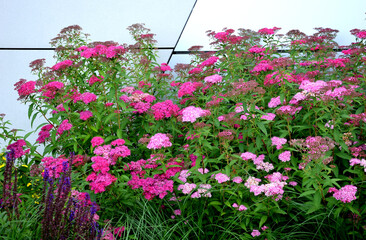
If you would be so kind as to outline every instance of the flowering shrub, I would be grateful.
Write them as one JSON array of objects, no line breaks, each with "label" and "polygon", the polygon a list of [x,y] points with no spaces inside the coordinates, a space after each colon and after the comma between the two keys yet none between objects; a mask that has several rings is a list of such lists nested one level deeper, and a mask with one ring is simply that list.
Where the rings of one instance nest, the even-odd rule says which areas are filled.
[{"label": "flowering shrub", "polygon": [[[121,214],[135,211],[142,196],[163,213],[172,225],[183,222],[182,229],[198,224],[203,228],[184,234],[193,238],[214,239],[221,228],[229,228],[232,238],[242,239],[261,238],[326,238],[333,235],[346,239],[350,236],[361,239],[366,237],[363,231],[365,225],[365,165],[366,147],[365,141],[366,121],[365,115],[366,31],[355,29],[350,32],[356,37],[356,42],[347,47],[340,46],[334,41],[337,31],[329,28],[317,28],[315,34],[308,36],[297,30],[292,30],[282,38],[275,34],[280,28],[264,28],[256,32],[240,28],[237,36],[231,28],[220,32],[208,32],[216,52],[196,54],[190,65],[176,65],[173,76],[171,66],[156,63],[153,34],[138,23],[128,28],[137,44],[128,46],[110,42],[88,43],[78,26],[65,28],[51,43],[56,49],[57,64],[50,68],[44,66],[42,59],[32,63],[32,71],[40,78],[34,82],[22,80],[15,85],[20,99],[29,104],[29,115],[33,119],[40,113],[47,121],[38,127],[39,137],[34,145],[24,142],[9,144],[16,154],[26,154],[33,162],[50,169],[48,174],[58,177],[71,151],[76,154],[71,167],[77,191],[86,192],[100,204],[100,220],[119,218]],[[43,153],[35,152],[39,144],[46,146]],[[332,50],[337,47],[344,49],[340,55]],[[276,50],[287,49],[287,54],[282,55]],[[30,152],[22,150],[25,145],[30,146]],[[117,227],[107,233],[112,236]]]}]

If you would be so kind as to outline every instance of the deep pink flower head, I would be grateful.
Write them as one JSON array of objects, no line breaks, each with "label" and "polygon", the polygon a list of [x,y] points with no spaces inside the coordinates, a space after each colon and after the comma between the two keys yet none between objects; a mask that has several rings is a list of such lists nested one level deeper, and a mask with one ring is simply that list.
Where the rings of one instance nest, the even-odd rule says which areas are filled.
[{"label": "deep pink flower head", "polygon": [[359,38],[364,39],[366,38],[366,31],[361,31],[358,33],[357,34],[356,36]]},{"label": "deep pink flower head", "polygon": [[29,81],[21,85],[19,89],[18,88],[18,92],[19,96],[26,96],[31,94],[35,92],[34,90],[35,88],[36,82],[34,81]]},{"label": "deep pink flower head", "polygon": [[179,107],[170,100],[167,100],[163,102],[159,102],[153,105],[151,108],[153,111],[153,115],[154,113],[155,120],[159,120],[173,116],[177,116],[180,109]]},{"label": "deep pink flower head", "polygon": [[92,141],[91,139],[92,147],[103,145],[102,144],[104,143],[104,139],[101,137],[93,137]]},{"label": "deep pink flower head", "polygon": [[88,82],[91,87],[94,83],[98,82],[102,82],[104,78],[103,76],[99,76],[97,77],[93,75],[88,81]]},{"label": "deep pink flower head", "polygon": [[86,104],[89,104],[91,102],[96,101],[96,97],[97,98],[95,94],[87,92],[84,93],[80,95],[80,99]]},{"label": "deep pink flower head", "polygon": [[125,140],[123,139],[117,139],[113,141],[112,141],[111,145],[114,146],[121,146],[125,144]]},{"label": "deep pink flower head", "polygon": [[28,151],[23,151],[23,146],[26,146],[26,142],[22,139],[18,140],[14,143],[11,144],[7,146],[7,150],[9,150],[12,152],[10,153],[12,158],[19,158],[26,154],[27,152]]},{"label": "deep pink flower head", "polygon": [[93,113],[89,111],[83,111],[81,112],[80,113],[80,119],[85,121],[86,120],[94,115],[93,114]]},{"label": "deep pink flower head", "polygon": [[51,69],[55,71],[60,70],[61,70],[65,69],[73,64],[73,61],[69,60],[65,60],[65,61],[60,62],[54,65]]},{"label": "deep pink flower head", "polygon": [[58,129],[57,128],[57,133],[61,135],[64,131],[67,131],[71,129],[72,128],[72,124],[68,123],[68,120],[64,120],[60,125]]},{"label": "deep pink flower head", "polygon": [[147,148],[152,149],[160,149],[163,147],[171,147],[172,145],[169,138],[166,134],[160,133],[158,133],[156,134],[150,138],[150,142],[148,143]]},{"label": "deep pink flower head", "polygon": [[178,91],[178,97],[182,97],[186,95],[191,95],[196,91],[199,86],[202,86],[202,83],[198,82],[184,82],[180,87]]},{"label": "deep pink flower head", "polygon": [[167,63],[162,63],[160,67],[160,70],[164,72],[165,71],[171,71],[172,70],[170,66],[167,65]]}]

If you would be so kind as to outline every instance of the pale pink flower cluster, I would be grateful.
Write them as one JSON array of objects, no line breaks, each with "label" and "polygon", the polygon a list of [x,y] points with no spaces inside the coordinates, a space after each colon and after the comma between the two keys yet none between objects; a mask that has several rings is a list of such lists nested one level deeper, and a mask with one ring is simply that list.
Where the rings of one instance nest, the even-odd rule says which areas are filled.
[{"label": "pale pink flower cluster", "polygon": [[219,182],[217,183],[221,183],[229,181],[230,179],[228,176],[222,173],[219,173],[215,175],[215,179]]},{"label": "pale pink flower cluster", "polygon": [[252,237],[260,236],[261,234],[257,229],[253,229],[252,234],[251,232]]},{"label": "pale pink flower cluster", "polygon": [[205,111],[198,107],[191,106],[184,108],[182,111],[182,121],[185,122],[191,122],[191,123],[195,122],[197,118],[204,116],[205,116]]},{"label": "pale pink flower cluster", "polygon": [[269,121],[273,121],[276,116],[276,114],[271,113],[267,113],[263,115],[262,114],[261,119],[264,119]]},{"label": "pale pink flower cluster", "polygon": [[281,106],[280,108],[276,110],[276,113],[279,115],[290,115],[292,116],[298,112],[302,109],[302,106],[296,108],[296,107],[288,105],[284,105],[286,106]]},{"label": "pale pink flower cluster", "polygon": [[239,211],[244,211],[248,209],[243,205],[238,205],[237,203],[233,203],[232,206],[233,207],[237,209]]},{"label": "pale pink flower cluster", "polygon": [[179,177],[177,178],[180,180],[185,183],[187,182],[187,178],[192,174],[188,171],[190,170],[182,170],[180,173]]},{"label": "pale pink flower cluster", "polygon": [[205,77],[204,82],[207,83],[211,83],[213,84],[222,82],[222,78],[223,80],[222,76],[221,76],[217,74],[216,74],[214,75],[213,75]]},{"label": "pale pink flower cluster", "polygon": [[305,100],[307,98],[306,93],[308,92],[304,91],[302,92],[300,92],[296,93],[290,101],[289,103],[291,104],[295,104],[295,105],[299,103],[301,101]]},{"label": "pale pink flower cluster", "polygon": [[291,156],[291,152],[289,151],[285,151],[278,156],[279,160],[283,161],[281,162],[286,162],[290,161]]},{"label": "pale pink flower cluster", "polygon": [[279,95],[278,97],[272,98],[268,104],[269,109],[270,108],[274,108],[281,104],[280,97]]},{"label": "pale pink flower cluster", "polygon": [[192,191],[193,190],[195,189],[197,185],[193,183],[186,183],[178,186],[178,190],[182,190],[182,193],[186,194],[190,194]]},{"label": "pale pink flower cluster", "polygon": [[210,171],[206,168],[202,169],[204,168],[198,168],[197,171],[202,174],[205,174],[209,172]]},{"label": "pale pink flower cluster", "polygon": [[328,84],[324,81],[320,80],[313,82],[308,81],[310,80],[305,80],[300,84],[299,88],[311,93],[318,93],[324,88],[328,86]]},{"label": "pale pink flower cluster", "polygon": [[165,134],[161,133],[158,133],[156,134],[150,138],[150,140],[147,146],[148,149],[160,149],[163,147],[167,148],[172,146],[172,144],[170,141],[169,137]]},{"label": "pale pink flower cluster", "polygon": [[288,184],[284,181],[288,179],[288,177],[287,176],[283,176],[280,172],[276,172],[272,174],[265,177],[270,181],[270,182],[266,184],[259,185],[259,179],[254,179],[256,178],[251,177],[246,181],[245,186],[250,189],[250,192],[253,192],[255,196],[259,195],[259,194],[263,193],[267,196],[275,196],[276,201],[281,200],[284,192],[283,187]]},{"label": "pale pink flower cluster", "polygon": [[332,192],[334,193],[333,196],[334,197],[338,200],[339,200],[345,203],[350,203],[351,201],[356,200],[356,196],[355,195],[357,191],[357,187],[352,185],[347,185],[338,190],[335,188],[334,187],[330,188],[328,192]]},{"label": "pale pink flower cluster", "polygon": [[233,178],[232,177],[232,181],[239,184],[240,183],[244,180],[240,177],[238,176]]},{"label": "pale pink flower cluster", "polygon": [[196,192],[192,193],[191,198],[197,198],[206,197],[210,197],[208,198],[212,197],[211,192],[209,192],[207,191],[213,187],[209,184],[200,184],[199,187]]},{"label": "pale pink flower cluster", "polygon": [[273,164],[269,163],[270,162],[265,162],[263,161],[265,157],[263,154],[258,156],[258,158],[256,154],[255,154],[248,152],[246,152],[241,154],[241,158],[246,161],[249,160],[253,160],[253,162],[256,166],[256,169],[260,170],[264,170],[264,171],[268,172],[274,168]]},{"label": "pale pink flower cluster", "polygon": [[361,160],[356,158],[352,158],[351,160],[350,158],[350,164],[351,166],[358,165],[359,165],[364,168],[364,172],[366,172],[366,161],[365,159],[361,159]]},{"label": "pale pink flower cluster", "polygon": [[282,149],[282,145],[283,145],[288,142],[287,141],[285,138],[273,137],[271,138],[272,142],[272,146],[276,146],[276,149]]}]

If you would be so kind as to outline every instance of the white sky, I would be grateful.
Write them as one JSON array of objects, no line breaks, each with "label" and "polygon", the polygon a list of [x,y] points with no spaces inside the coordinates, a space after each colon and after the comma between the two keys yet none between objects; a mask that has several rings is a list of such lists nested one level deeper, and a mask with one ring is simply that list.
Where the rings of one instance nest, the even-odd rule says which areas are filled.
[{"label": "white sky", "polygon": [[[126,28],[135,23],[143,23],[155,33],[160,47],[173,47],[175,44],[195,1],[191,0],[66,0],[59,1],[34,0],[0,0],[0,48],[13,47],[50,47],[49,41],[57,35],[61,29],[67,26],[77,24],[81,26],[84,32],[91,34],[90,39],[94,41],[103,41],[112,40],[121,43],[131,43],[131,39]],[[280,32],[284,34],[291,29],[297,29],[311,35],[314,27],[328,27],[340,30],[336,40],[341,44],[350,44],[354,39],[348,32],[354,28],[366,29],[366,0],[198,0],[198,1],[176,50],[185,50],[194,45],[201,45],[209,50],[209,42],[205,32],[209,30],[220,31],[225,27],[236,29],[245,28],[256,30],[266,27],[282,27]],[[32,80],[37,79],[30,74],[29,62],[39,58],[45,58],[50,67],[55,63],[51,51],[4,51],[0,52],[0,113],[7,114],[6,119],[12,122],[14,128],[30,129],[30,122],[27,118],[27,107],[16,101],[18,97],[12,85],[21,78]],[[189,62],[189,57],[185,55],[174,55],[170,64],[173,68],[176,63]],[[166,62],[169,56],[169,51],[162,51],[160,62]]]}]

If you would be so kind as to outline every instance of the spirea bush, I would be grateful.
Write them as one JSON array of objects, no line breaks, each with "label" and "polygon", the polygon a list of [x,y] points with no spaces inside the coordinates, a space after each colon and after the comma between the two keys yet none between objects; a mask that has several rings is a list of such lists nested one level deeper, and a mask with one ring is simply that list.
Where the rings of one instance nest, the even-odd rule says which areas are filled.
[{"label": "spirea bush", "polygon": [[[334,40],[338,31],[330,28],[316,28],[316,33],[309,36],[295,29],[284,35],[278,35],[279,28],[263,28],[258,31],[225,29],[221,32],[208,31],[214,52],[200,52],[200,46],[193,46],[191,64],[177,64],[173,69],[165,63],[157,64],[154,35],[140,23],[128,28],[136,43],[128,46],[112,42],[89,42],[79,26],[66,27],[52,42],[57,62],[53,67],[46,67],[43,59],[33,61],[30,66],[37,77],[35,81],[20,80],[15,86],[20,100],[29,106],[28,117],[33,121],[40,116],[46,120],[37,129],[38,137],[36,143],[27,142],[27,153],[17,161],[39,169],[45,169],[49,177],[60,178],[67,162],[72,158],[71,177],[73,190],[85,193],[100,206],[96,220],[105,227],[104,238],[145,239],[280,239],[361,239],[366,237],[365,205],[366,137],[365,87],[366,69],[366,30],[351,29],[356,41],[349,46],[339,46]],[[15,155],[24,149],[13,144],[8,147]],[[5,138],[11,139],[11,133],[3,126]],[[36,152],[39,145],[44,145],[43,153]],[[37,171],[35,178],[44,176],[44,172]],[[145,215],[156,218],[141,220]]]}]

